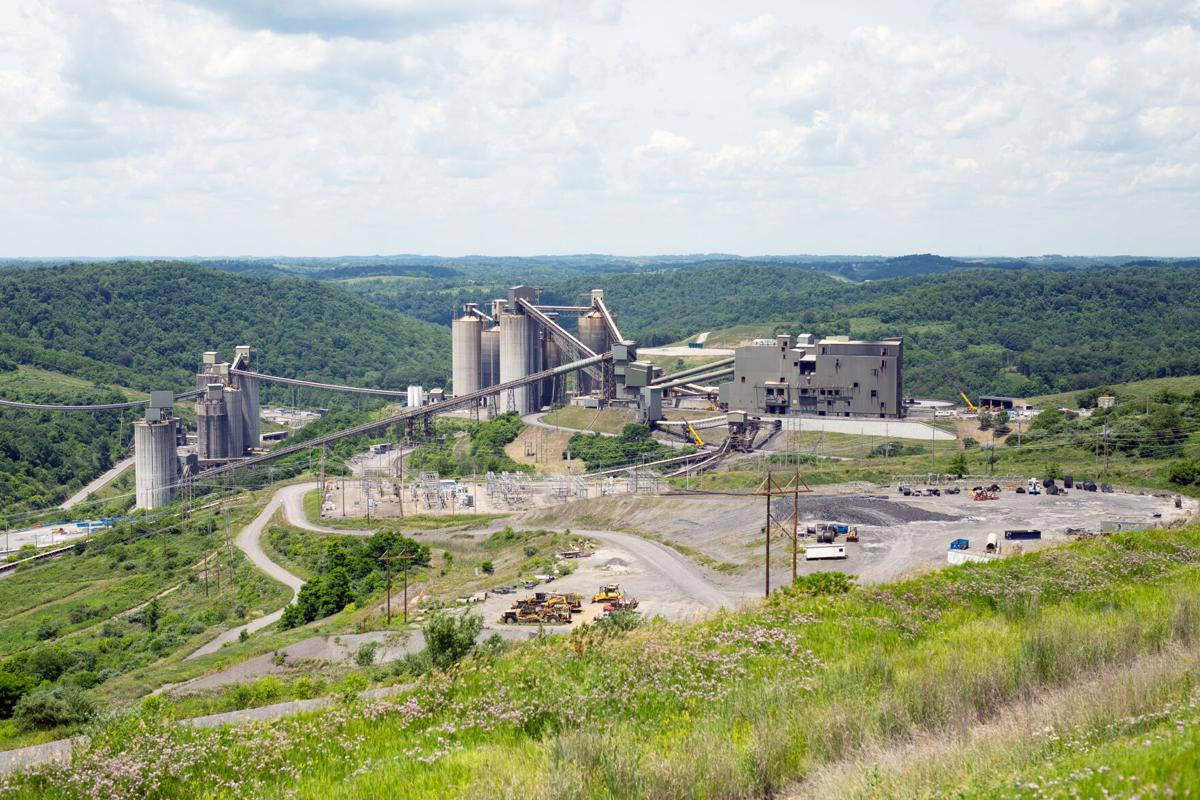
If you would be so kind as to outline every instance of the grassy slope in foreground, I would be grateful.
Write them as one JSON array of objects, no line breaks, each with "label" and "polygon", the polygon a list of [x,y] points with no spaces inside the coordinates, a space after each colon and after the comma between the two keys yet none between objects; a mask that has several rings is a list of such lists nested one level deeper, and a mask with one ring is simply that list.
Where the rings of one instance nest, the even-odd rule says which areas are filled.
[{"label": "grassy slope in foreground", "polygon": [[[510,797],[707,797],[770,796],[837,762],[897,745],[922,732],[950,738],[1047,693],[1082,686],[1098,669],[1124,675],[1123,667],[1157,656],[1194,664],[1200,625],[1200,529],[1118,535],[985,565],[953,568],[902,583],[815,597],[797,590],[780,593],[771,602],[688,626],[659,623],[625,635],[606,636],[592,627],[527,645],[495,658],[471,658],[449,675],[433,675],[405,695],[258,727],[216,731],[191,730],[151,716],[115,721],[69,767],[49,766],[4,780],[3,795],[19,797],[86,797],[96,790],[109,797]],[[1169,669],[1147,702],[1189,690],[1197,682],[1195,670]],[[1043,755],[1036,748],[1006,762],[1010,773],[986,775],[1010,786]],[[969,796],[990,796],[969,772],[961,776]],[[1187,779],[1165,767],[1163,781]]]}]

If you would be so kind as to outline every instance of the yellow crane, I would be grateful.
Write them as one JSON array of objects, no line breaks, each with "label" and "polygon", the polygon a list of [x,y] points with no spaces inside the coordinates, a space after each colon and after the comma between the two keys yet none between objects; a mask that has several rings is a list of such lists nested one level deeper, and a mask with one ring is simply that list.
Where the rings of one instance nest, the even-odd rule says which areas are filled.
[{"label": "yellow crane", "polygon": [[966,403],[970,411],[974,412],[979,410],[964,393],[960,391],[960,394]]},{"label": "yellow crane", "polygon": [[704,442],[696,430],[691,423],[687,423],[687,429],[694,441],[696,446],[700,447],[704,446]]}]

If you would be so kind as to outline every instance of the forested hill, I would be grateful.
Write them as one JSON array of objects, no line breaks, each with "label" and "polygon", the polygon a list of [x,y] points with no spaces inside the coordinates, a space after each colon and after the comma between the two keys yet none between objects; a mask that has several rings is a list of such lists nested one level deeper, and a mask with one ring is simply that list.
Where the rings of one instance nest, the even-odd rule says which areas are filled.
[{"label": "forested hill", "polygon": [[449,379],[449,330],[379,307],[337,286],[304,280],[240,276],[191,264],[155,262],[93,264],[44,269],[0,269],[0,358],[47,368],[105,383],[119,383],[142,390],[168,388],[179,391],[192,387],[201,352],[214,348],[231,358],[233,346],[244,343],[255,348],[258,368],[274,374],[375,386],[442,385]]},{"label": "forested hill", "polygon": [[763,324],[763,333],[788,331],[873,338],[896,335],[906,337],[906,392],[952,398],[960,391],[1029,395],[1091,387],[1113,382],[1200,373],[1200,264],[1193,262],[1073,270],[976,269],[855,284],[780,267],[713,266],[653,275],[609,275],[597,281],[620,316],[623,331],[645,343],[678,340],[703,330],[739,325]]}]

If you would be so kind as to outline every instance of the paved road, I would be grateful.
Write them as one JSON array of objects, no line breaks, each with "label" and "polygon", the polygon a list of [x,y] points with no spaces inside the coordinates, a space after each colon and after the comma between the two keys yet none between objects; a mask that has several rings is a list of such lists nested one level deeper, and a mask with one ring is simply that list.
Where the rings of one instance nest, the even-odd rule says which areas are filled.
[{"label": "paved road", "polygon": [[285,516],[289,524],[295,527],[314,532],[369,537],[376,532],[372,530],[357,530],[333,528],[317,525],[309,521],[305,513],[303,503],[305,495],[312,490],[319,488],[319,484],[315,482],[308,482],[284,487],[277,492],[275,497],[282,500]]},{"label": "paved road", "polygon": [[110,469],[84,487],[59,507],[63,509],[69,509],[85,501],[89,495],[99,490],[117,477],[134,463],[134,457],[130,457],[117,463]]},{"label": "paved road", "polygon": [[[240,531],[235,542],[253,564],[272,578],[288,586],[293,591],[289,604],[295,601],[298,591],[305,581],[271,560],[263,550],[259,540],[264,530],[283,503],[282,498],[283,492],[292,487],[286,487],[276,494],[257,517]],[[225,632],[187,656],[186,659],[193,659],[218,651],[225,643],[237,640],[243,630],[252,633],[276,622],[282,617],[283,609],[277,611]],[[316,484],[307,484],[311,489]]]}]

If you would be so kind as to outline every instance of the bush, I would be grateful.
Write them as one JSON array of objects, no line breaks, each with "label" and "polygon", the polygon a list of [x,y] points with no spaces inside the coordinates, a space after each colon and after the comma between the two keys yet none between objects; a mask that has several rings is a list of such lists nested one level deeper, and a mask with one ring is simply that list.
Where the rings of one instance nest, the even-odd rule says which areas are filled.
[{"label": "bush", "polygon": [[98,712],[94,703],[86,697],[78,687],[64,686],[31,693],[24,696],[17,702],[13,712],[13,717],[28,730],[42,730],[61,726],[81,724],[88,722],[95,718]]},{"label": "bush", "polygon": [[482,618],[477,614],[464,614],[460,618],[440,610],[431,614],[422,627],[428,652],[432,663],[439,668],[446,669],[467,655],[475,647],[475,640],[482,629]]},{"label": "bush", "polygon": [[41,620],[36,631],[36,636],[39,641],[43,641],[55,638],[59,632],[59,627],[50,620],[47,616]]},{"label": "bush", "polygon": [[628,609],[621,609],[610,612],[608,616],[596,622],[600,629],[613,632],[626,632],[643,626],[645,622],[643,615],[634,610]]},{"label": "bush", "polygon": [[6,671],[0,671],[0,719],[6,719],[12,716],[15,707],[19,701],[31,688],[29,678],[25,676]]},{"label": "bush", "polygon": [[481,571],[485,574],[490,575],[494,574],[494,566],[493,561],[489,560],[481,563]]},{"label": "bush", "polygon": [[1195,484],[1200,484],[1200,460],[1196,459],[1175,461],[1167,467],[1167,479],[1172,483],[1182,486],[1189,486]]},{"label": "bush", "polygon": [[379,649],[379,643],[375,641],[371,641],[363,644],[358,649],[355,656],[355,660],[358,665],[362,667],[371,666],[375,661],[376,656]]},{"label": "bush", "polygon": [[812,573],[808,575],[799,576],[789,588],[790,593],[812,596],[824,596],[848,593],[854,586],[855,576],[846,574],[838,571]]},{"label": "bush", "polygon": [[963,446],[965,450],[967,450],[980,447],[978,440],[973,437],[965,437],[963,440]]}]

